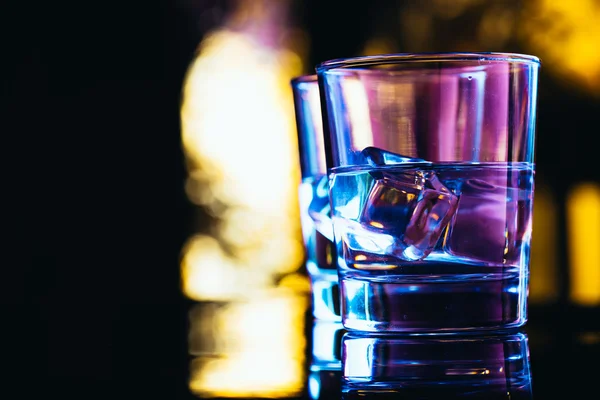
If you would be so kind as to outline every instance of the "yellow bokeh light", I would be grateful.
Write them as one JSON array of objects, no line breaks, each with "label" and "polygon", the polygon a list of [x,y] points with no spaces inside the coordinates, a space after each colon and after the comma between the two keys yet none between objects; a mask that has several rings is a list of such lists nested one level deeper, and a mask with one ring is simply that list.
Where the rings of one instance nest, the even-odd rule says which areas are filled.
[{"label": "yellow bokeh light", "polygon": [[368,40],[367,41],[363,49],[362,54],[366,56],[373,55],[387,54],[392,53],[396,51],[396,47],[392,40],[384,36],[380,36],[378,37],[374,37]]},{"label": "yellow bokeh light", "polygon": [[519,24],[521,36],[532,53],[540,56],[548,70],[557,73],[566,81],[578,83],[596,93],[600,87],[600,21],[600,4],[594,0],[579,0],[575,1],[553,0],[534,0],[527,3],[523,10],[522,20],[526,23]]},{"label": "yellow bokeh light", "polygon": [[300,273],[304,252],[299,216],[298,193],[300,177],[294,108],[290,80],[302,72],[302,59],[289,42],[303,42],[301,33],[292,29],[288,32],[283,16],[289,2],[249,1],[236,1],[236,8],[222,27],[205,36],[185,79],[180,113],[182,142],[188,169],[185,191],[190,201],[202,208],[218,222],[190,237],[182,250],[181,267],[182,292],[189,298],[200,302],[190,311],[189,352],[193,357],[189,380],[189,390],[200,397],[236,398],[297,396],[303,390],[305,354],[304,322],[309,302],[310,285],[307,277]]},{"label": "yellow bokeh light", "polygon": [[[192,312],[191,332],[207,335],[207,331],[201,327],[209,325],[213,326],[214,348],[205,348],[198,352],[191,365],[190,382],[189,386],[192,392],[203,397],[241,398],[256,397],[276,397],[281,398],[297,396],[303,390],[306,340],[303,334],[305,313],[309,303],[307,297],[297,295],[287,289],[273,290],[261,297],[257,297],[247,302],[231,303],[223,307],[212,309],[212,313]],[[191,342],[199,342],[192,334]]]},{"label": "yellow bokeh light", "polygon": [[591,183],[584,183],[576,186],[570,191],[567,201],[567,220],[570,275],[570,298],[574,303],[586,306],[595,306],[600,305],[600,185]]},{"label": "yellow bokeh light", "polygon": [[482,47],[489,48],[501,48],[506,44],[513,34],[516,23],[516,18],[515,11],[505,4],[496,4],[491,6],[485,10],[481,18],[478,28],[477,36],[478,42]]},{"label": "yellow bokeh light", "polygon": [[429,0],[430,6],[433,12],[442,18],[447,19],[453,19],[458,17],[470,8],[477,5],[482,3],[484,0],[455,0],[451,1],[445,0]]},{"label": "yellow bokeh light", "polygon": [[558,227],[557,223],[558,209],[552,193],[547,186],[540,183],[536,184],[533,214],[533,223],[531,245],[531,255],[529,293],[529,299],[532,304],[544,304],[551,303],[557,300],[558,292],[558,242],[557,231]]},{"label": "yellow bokeh light", "polygon": [[224,251],[220,244],[215,238],[205,235],[196,235],[189,239],[187,244],[183,251],[184,255],[181,262],[181,272],[183,291],[189,298],[200,301],[226,301],[241,298],[249,298],[270,287],[272,283],[270,274],[258,273],[252,268],[246,268],[244,264]]},{"label": "yellow bokeh light", "polygon": [[[273,212],[289,205],[289,192],[296,190],[293,173],[297,163],[294,138],[293,103],[288,91],[289,79],[298,72],[302,65],[298,57],[290,51],[277,52],[259,47],[244,35],[236,32],[220,31],[213,34],[204,42],[199,55],[189,70],[184,89],[184,100],[181,107],[182,129],[182,138],[187,157],[196,165],[205,166],[204,171],[210,176],[211,188],[216,198],[228,204],[244,206],[261,211]],[[265,187],[267,183],[272,183],[267,190],[257,190]]]},{"label": "yellow bokeh light", "polygon": [[[219,222],[206,235],[192,237],[183,249],[182,262],[182,287],[185,294],[194,300],[224,300],[249,297],[254,292],[272,285],[281,275],[297,271],[303,262],[304,252],[301,232],[297,189],[300,182],[300,177],[294,108],[290,80],[302,72],[303,63],[298,53],[272,39],[287,32],[280,14],[285,11],[285,1],[272,8],[266,1],[249,2],[241,0],[224,26],[207,35],[200,45],[197,56],[190,66],[184,84],[180,113],[182,142],[188,165],[188,177],[185,189],[190,201],[201,206]],[[297,31],[291,38],[301,38]]]}]

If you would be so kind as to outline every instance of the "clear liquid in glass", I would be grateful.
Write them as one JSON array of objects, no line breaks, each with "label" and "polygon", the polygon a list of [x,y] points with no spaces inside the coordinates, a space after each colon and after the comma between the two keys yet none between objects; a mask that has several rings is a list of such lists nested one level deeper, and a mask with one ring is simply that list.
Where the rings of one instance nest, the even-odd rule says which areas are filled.
[{"label": "clear liquid in glass", "polygon": [[337,261],[339,265],[342,321],[347,329],[366,331],[454,331],[516,327],[525,324],[534,175],[534,166],[530,163],[445,163],[418,162],[405,164],[332,169],[331,192]]}]

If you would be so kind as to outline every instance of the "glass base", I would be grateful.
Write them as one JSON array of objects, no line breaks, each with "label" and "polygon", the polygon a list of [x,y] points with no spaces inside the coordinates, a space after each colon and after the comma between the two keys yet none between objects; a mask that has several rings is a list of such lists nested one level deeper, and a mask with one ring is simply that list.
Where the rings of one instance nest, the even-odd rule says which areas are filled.
[{"label": "glass base", "polygon": [[399,278],[385,277],[386,281],[377,281],[344,277],[340,280],[342,324],[347,330],[367,332],[443,333],[502,330],[520,327],[526,323],[526,278],[519,276],[501,279],[455,280],[440,281],[436,279],[406,282]]}]

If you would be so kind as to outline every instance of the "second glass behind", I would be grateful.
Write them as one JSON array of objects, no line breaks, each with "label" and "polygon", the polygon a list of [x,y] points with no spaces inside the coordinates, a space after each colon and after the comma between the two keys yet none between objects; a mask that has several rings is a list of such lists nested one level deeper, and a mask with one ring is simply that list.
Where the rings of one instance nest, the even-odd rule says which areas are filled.
[{"label": "second glass behind", "polygon": [[294,100],[298,138],[299,155],[302,178],[299,191],[301,223],[306,254],[306,266],[311,282],[313,316],[320,320],[340,321],[340,308],[337,266],[334,250],[329,191],[324,144],[322,119],[317,75],[308,75],[295,78],[291,82]]},{"label": "second glass behind", "polygon": [[525,324],[527,317],[527,300],[534,180],[534,138],[539,60],[533,56],[499,53],[448,53],[444,54],[399,54],[332,60],[316,66],[320,87],[328,171],[330,175],[330,194],[340,283],[342,321],[346,329],[371,332],[426,332],[445,333],[512,328]]}]

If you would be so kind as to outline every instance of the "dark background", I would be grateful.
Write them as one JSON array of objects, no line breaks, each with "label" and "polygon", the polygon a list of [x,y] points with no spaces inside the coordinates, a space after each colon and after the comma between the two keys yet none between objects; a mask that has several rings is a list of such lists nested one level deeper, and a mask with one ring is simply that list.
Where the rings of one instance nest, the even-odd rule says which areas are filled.
[{"label": "dark background", "polygon": [[[4,189],[3,226],[5,230],[0,284],[2,327],[3,388],[20,400],[54,395],[64,398],[190,398],[187,389],[187,301],[180,292],[178,261],[182,245],[192,230],[193,210],[183,192],[185,171],[179,133],[179,100],[185,72],[203,35],[220,22],[231,4],[222,1],[86,2],[7,1],[0,6],[2,99],[0,124],[3,141]],[[561,205],[572,183],[585,179],[598,180],[598,169],[594,167],[596,152],[590,140],[599,115],[600,102],[592,95],[570,90],[542,69],[540,81],[538,172],[550,184]],[[583,362],[596,363],[599,351],[577,340],[579,329],[599,330],[597,310],[579,310],[566,303],[567,273],[563,271],[558,305],[531,309],[530,324],[534,387],[537,399],[550,394],[580,394],[593,387],[593,369],[585,369]],[[381,16],[393,14],[403,3],[391,1],[355,2],[310,0],[294,5],[296,20],[305,27],[311,39],[309,65],[332,58],[358,54],[366,38],[377,30],[395,25]],[[440,34],[433,45],[435,51],[466,50],[446,35]],[[469,36],[467,23],[455,37]],[[564,217],[560,213],[559,230],[564,231]],[[522,50],[508,43],[511,52]],[[561,266],[567,262],[561,250]],[[558,235],[564,248],[565,235]]]},{"label": "dark background", "polygon": [[184,398],[187,386],[186,307],[179,288],[178,256],[187,233],[191,211],[183,193],[184,167],[179,134],[179,99],[184,72],[193,52],[198,33],[188,37],[186,14],[173,2],[48,2],[10,1],[0,5],[2,93],[1,130],[4,144],[5,175],[11,184],[2,191],[10,203],[2,209],[7,221],[2,266],[2,332],[8,336],[2,343],[3,385],[14,398],[27,399],[45,396],[68,398]]}]

